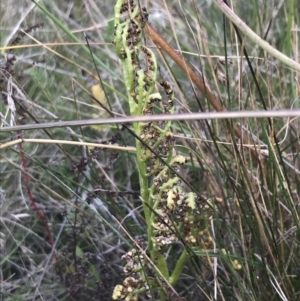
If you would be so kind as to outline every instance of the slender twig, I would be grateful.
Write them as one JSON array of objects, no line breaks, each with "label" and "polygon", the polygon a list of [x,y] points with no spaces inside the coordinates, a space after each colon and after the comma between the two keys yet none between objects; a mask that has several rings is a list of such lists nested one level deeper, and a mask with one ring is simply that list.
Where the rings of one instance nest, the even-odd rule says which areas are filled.
[{"label": "slender twig", "polygon": [[12,126],[4,127],[0,128],[0,132],[6,132],[24,130],[29,130],[64,127],[77,126],[100,125],[130,123],[143,122],[166,121],[189,121],[194,120],[217,119],[230,119],[253,118],[265,118],[272,117],[270,118],[300,117],[300,110],[298,109],[286,110],[252,111],[210,112],[194,113],[172,114],[163,114],[147,116],[134,116],[122,117],[94,119],[77,120],[53,122]]},{"label": "slender twig", "polygon": [[44,139],[25,139],[19,138],[21,139],[14,140],[4,144],[0,144],[0,149],[3,149],[17,144],[26,142],[29,143],[51,144],[60,144],[73,145],[91,147],[104,148],[108,149],[112,149],[120,151],[126,151],[135,152],[137,148],[133,147],[125,147],[116,145],[112,145],[97,143],[91,143],[75,141],[58,140]]}]

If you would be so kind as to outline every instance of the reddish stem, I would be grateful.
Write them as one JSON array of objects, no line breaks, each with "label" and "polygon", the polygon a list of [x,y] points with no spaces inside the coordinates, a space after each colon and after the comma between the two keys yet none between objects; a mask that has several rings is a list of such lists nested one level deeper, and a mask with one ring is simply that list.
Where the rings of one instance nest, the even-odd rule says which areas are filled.
[{"label": "reddish stem", "polygon": [[[24,180],[26,187],[28,196],[32,206],[35,212],[41,221],[44,225],[48,240],[48,241],[50,245],[52,249],[54,244],[53,242],[53,238],[44,213],[38,208],[33,196],[32,192],[30,188],[30,179],[28,175],[27,168],[27,164],[24,153],[23,149],[22,142],[18,144],[20,152],[21,159],[23,171],[24,171]],[[18,132],[17,139],[22,139],[20,132]]]}]

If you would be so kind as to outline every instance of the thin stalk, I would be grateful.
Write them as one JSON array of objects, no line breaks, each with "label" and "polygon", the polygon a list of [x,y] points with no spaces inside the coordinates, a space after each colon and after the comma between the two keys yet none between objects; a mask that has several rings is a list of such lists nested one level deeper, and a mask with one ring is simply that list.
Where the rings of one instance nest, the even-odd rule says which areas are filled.
[{"label": "thin stalk", "polygon": [[179,259],[177,260],[176,265],[170,277],[169,278],[169,282],[172,286],[176,286],[175,285],[179,278],[182,273],[182,271],[189,257],[189,254],[185,248],[181,255]]},{"label": "thin stalk", "polygon": [[[222,12],[240,29],[242,33],[252,40],[253,42],[264,50],[268,53],[276,58],[281,62],[292,69],[300,72],[300,64],[296,62],[297,61],[291,59],[287,56],[273,47],[267,42],[260,37],[249,28],[229,7],[225,4],[223,0],[214,0],[214,1]],[[292,2],[293,0],[289,1]]]},{"label": "thin stalk", "polygon": [[286,55],[290,57],[291,55],[292,36],[292,27],[294,18],[295,0],[289,0],[288,5],[288,19],[287,24],[286,33],[284,41],[284,50]]}]

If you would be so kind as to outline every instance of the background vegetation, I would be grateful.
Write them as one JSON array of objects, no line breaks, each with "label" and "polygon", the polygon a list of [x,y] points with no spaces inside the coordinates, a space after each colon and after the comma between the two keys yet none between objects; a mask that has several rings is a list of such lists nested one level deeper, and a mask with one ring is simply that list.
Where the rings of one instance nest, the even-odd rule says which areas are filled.
[{"label": "background vegetation", "polygon": [[[113,288],[124,280],[122,255],[129,251],[135,241],[147,240],[139,190],[139,183],[134,150],[86,147],[86,142],[135,147],[134,137],[122,127],[114,126],[77,126],[14,132],[0,132],[1,144],[18,139],[41,139],[44,143],[29,141],[1,148],[0,161],[0,300],[111,300]],[[300,300],[299,151],[299,119],[251,119],[237,120],[250,144],[242,147],[234,135],[231,122],[209,120],[205,121],[173,123],[177,152],[189,158],[189,162],[182,169],[182,175],[200,195],[224,199],[213,219],[211,234],[215,242],[215,249],[195,248],[175,288],[177,294],[186,300]],[[30,1],[9,0],[1,3],[0,30],[0,102],[1,126],[109,117],[105,108],[111,108],[116,117],[130,114],[119,60],[111,43],[113,36],[114,1],[88,0],[61,1],[47,0],[40,2],[47,11],[43,11]],[[226,110],[272,110],[286,108],[299,108],[299,74],[274,59],[247,38],[238,39],[236,32],[213,1],[168,1],[145,2],[149,13],[149,22],[174,49],[180,51],[199,76],[206,79]],[[230,5],[237,15],[254,31],[283,53],[299,63],[299,5],[293,1],[274,1],[251,0],[245,1],[231,1]],[[176,112],[193,112],[214,110],[206,98],[194,87],[189,78],[170,58],[153,47],[158,59],[161,77],[172,83],[176,97]],[[169,268],[175,264],[173,259],[182,247],[179,243],[167,252]],[[248,54],[254,74],[245,58],[244,49]],[[81,145],[68,145],[70,141],[81,142]],[[230,64],[222,64],[227,54]],[[255,148],[258,158],[250,154]],[[148,38],[147,44],[154,46]]]}]

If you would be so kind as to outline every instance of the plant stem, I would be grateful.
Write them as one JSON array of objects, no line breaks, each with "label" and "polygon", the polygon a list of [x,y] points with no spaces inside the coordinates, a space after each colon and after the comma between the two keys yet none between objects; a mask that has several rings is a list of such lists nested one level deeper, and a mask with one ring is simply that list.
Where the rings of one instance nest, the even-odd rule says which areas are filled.
[{"label": "plant stem", "polygon": [[[255,33],[236,15],[234,13],[224,2],[223,0],[214,0],[214,1],[222,12],[238,27],[241,31],[257,45],[276,58],[284,64],[295,70],[300,72],[300,65],[296,61],[291,59],[273,47],[267,42],[260,37]],[[289,36],[290,32],[288,32]]]},{"label": "plant stem", "polygon": [[188,252],[184,249],[179,259],[177,260],[176,265],[172,274],[169,278],[169,283],[174,287],[180,276],[187,260],[189,257],[189,256]]},{"label": "plant stem", "polygon": [[286,36],[284,41],[284,45],[285,49],[284,48],[285,53],[287,56],[291,56],[292,35],[292,28],[294,17],[295,11],[294,13],[295,5],[295,0],[289,0],[288,5],[288,19],[286,32]]}]

